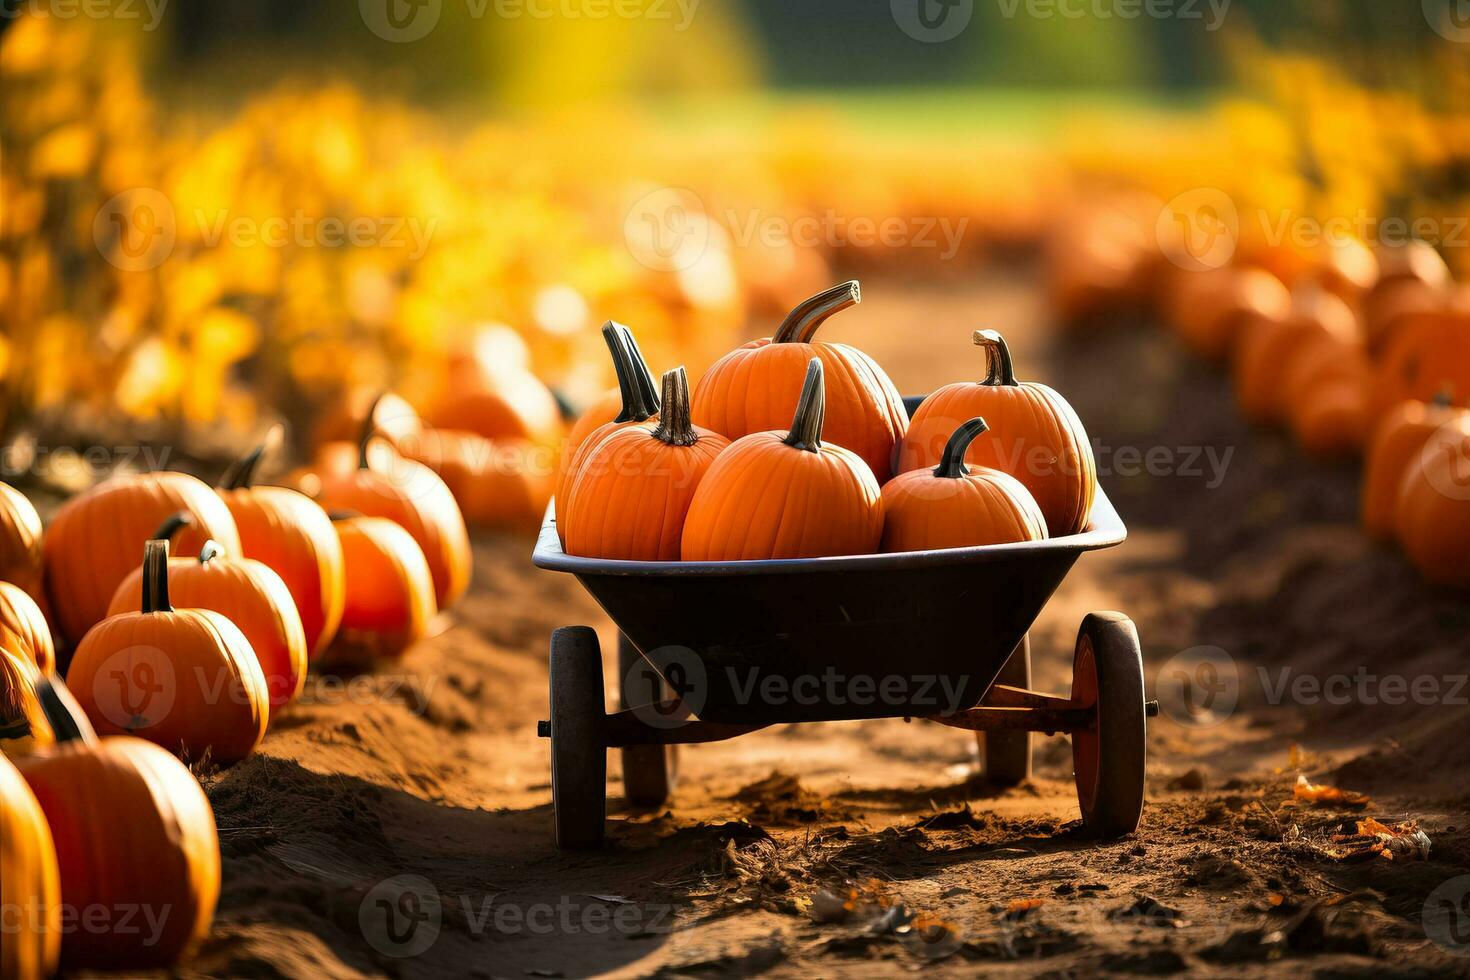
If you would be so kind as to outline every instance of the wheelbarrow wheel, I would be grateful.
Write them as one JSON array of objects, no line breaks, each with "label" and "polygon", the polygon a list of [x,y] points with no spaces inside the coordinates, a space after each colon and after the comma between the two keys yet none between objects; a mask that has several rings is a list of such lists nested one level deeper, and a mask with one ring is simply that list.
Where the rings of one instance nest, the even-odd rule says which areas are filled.
[{"label": "wheelbarrow wheel", "polygon": [[[1023,731],[993,731],[976,733],[983,761],[986,780],[996,787],[1011,787],[1019,785],[1029,779],[1032,773],[1032,733]],[[1024,635],[995,680],[998,684],[1029,689],[1031,685],[1031,666],[1029,637]]]},{"label": "wheelbarrow wheel", "polygon": [[595,631],[586,626],[557,628],[551,636],[550,661],[552,784],[557,846],[564,849],[595,848],[603,844],[606,812],[606,720],[600,647]]},{"label": "wheelbarrow wheel", "polygon": [[[637,809],[657,809],[667,802],[677,782],[678,747],[674,745],[625,747],[620,749],[625,799],[630,806]],[[652,667],[644,664],[637,648],[620,633],[619,645],[620,706],[625,709],[666,695],[666,687],[661,682],[651,685],[652,690],[643,692],[627,690],[635,668],[644,667],[638,675],[653,674]],[[634,702],[641,697],[645,702]]]},{"label": "wheelbarrow wheel", "polygon": [[1127,616],[1117,612],[1093,612],[1083,620],[1076,643],[1072,696],[1075,703],[1093,705],[1092,725],[1072,733],[1074,772],[1083,824],[1090,833],[1107,838],[1121,837],[1137,830],[1143,804],[1146,763],[1146,714],[1141,650],[1135,626]]}]

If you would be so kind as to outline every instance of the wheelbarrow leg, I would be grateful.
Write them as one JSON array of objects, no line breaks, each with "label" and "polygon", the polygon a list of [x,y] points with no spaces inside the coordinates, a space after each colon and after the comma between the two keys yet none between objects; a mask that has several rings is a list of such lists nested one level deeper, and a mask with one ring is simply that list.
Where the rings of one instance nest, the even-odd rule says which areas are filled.
[{"label": "wheelbarrow leg", "polygon": [[[1008,731],[976,732],[987,782],[999,787],[1012,787],[1027,781],[1032,776],[1032,732]],[[996,683],[1026,689],[1031,688],[1031,666],[1029,637],[1024,635],[997,677]]]},{"label": "wheelbarrow leg", "polygon": [[[678,747],[674,745],[625,746],[621,751],[625,798],[630,806],[640,809],[655,809],[664,805],[673,791],[677,779]],[[651,666],[646,663],[634,645],[620,632],[619,637],[619,706],[624,709],[661,700],[670,694]]]},{"label": "wheelbarrow leg", "polygon": [[606,810],[606,716],[600,647],[595,631],[586,626],[559,628],[552,633],[550,648],[550,730],[552,757],[552,784],[557,846],[561,848],[597,848],[604,842]]}]

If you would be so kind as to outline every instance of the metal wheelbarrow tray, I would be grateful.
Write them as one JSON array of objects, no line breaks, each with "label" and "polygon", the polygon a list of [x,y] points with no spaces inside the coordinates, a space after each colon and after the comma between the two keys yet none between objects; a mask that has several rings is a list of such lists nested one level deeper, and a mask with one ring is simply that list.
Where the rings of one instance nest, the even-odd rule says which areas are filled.
[{"label": "metal wheelbarrow tray", "polygon": [[1132,622],[1119,612],[1092,613],[1083,620],[1074,652],[1073,690],[1068,697],[1031,691],[1027,630],[1082,553],[1118,545],[1127,531],[1107,497],[1099,489],[1086,531],[1043,541],[948,550],[808,559],[734,562],[631,562],[581,558],[563,553],[550,507],[533,555],[535,566],[574,574],[620,629],[620,712],[605,713],[601,654],[595,631],[585,626],[559,628],[551,639],[551,717],[538,732],[551,740],[558,844],[564,847],[600,846],[604,835],[607,748],[622,748],[625,796],[632,807],[661,807],[673,788],[676,745],[729,738],[775,724],[890,717],[917,717],[983,733],[987,778],[1001,785],[1015,785],[1030,776],[1030,732],[1070,733],[1083,823],[1102,836],[1118,836],[1136,829],[1143,798],[1146,717],[1157,708],[1144,700],[1140,645]]}]

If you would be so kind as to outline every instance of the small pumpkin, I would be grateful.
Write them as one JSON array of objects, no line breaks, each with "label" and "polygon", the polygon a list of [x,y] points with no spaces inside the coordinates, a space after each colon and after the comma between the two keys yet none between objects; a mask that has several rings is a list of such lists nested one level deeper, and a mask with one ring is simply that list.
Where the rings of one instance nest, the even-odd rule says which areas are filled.
[{"label": "small pumpkin", "polygon": [[1396,524],[1398,539],[1407,556],[1430,583],[1460,588],[1470,588],[1470,563],[1465,558],[1470,552],[1470,416],[1462,414],[1435,430],[1411,461],[1400,488],[1396,508]]},{"label": "small pumpkin", "polygon": [[407,443],[420,436],[424,427],[424,422],[408,401],[392,391],[370,391],[362,389],[343,395],[324,415],[312,431],[312,446],[317,449],[332,441],[354,441],[367,425],[371,425],[381,438],[395,446]]},{"label": "small pumpkin", "polygon": [[[299,696],[305,684],[308,658],[300,616],[285,583],[270,567],[253,559],[227,557],[215,542],[207,542],[197,558],[174,558],[169,561],[170,600],[185,608],[211,610],[228,618],[248,640],[263,673],[267,688],[270,720]],[[143,592],[143,568],[139,568],[120,584],[107,612],[109,617],[140,611]],[[166,522],[154,535],[155,539],[170,540],[190,522],[188,516],[180,514]]]},{"label": "small pumpkin", "polygon": [[14,584],[38,599],[42,594],[43,563],[42,540],[42,522],[35,508],[24,494],[8,484],[0,483],[0,579]]},{"label": "small pumpkin", "polygon": [[0,976],[9,980],[46,980],[55,974],[59,963],[62,932],[60,878],[54,841],[41,806],[17,769],[0,755],[0,888],[6,915],[0,947]]},{"label": "small pumpkin", "polygon": [[241,546],[240,555],[263,563],[281,577],[298,611],[309,661],[318,658],[326,649],[338,629],[345,601],[344,564],[339,539],[326,512],[314,501],[298,491],[283,487],[254,485],[256,470],[269,444],[269,439],[243,458],[225,474],[216,490],[236,520]]},{"label": "small pumpkin", "polygon": [[1289,405],[1287,413],[1288,426],[1297,444],[1307,455],[1323,459],[1351,457],[1360,452],[1371,423],[1371,416],[1366,379],[1350,377],[1334,378],[1329,377],[1313,386],[1297,401]]},{"label": "small pumpkin", "polygon": [[424,415],[437,428],[473,432],[487,439],[503,439],[527,441],[537,445],[557,446],[564,431],[560,407],[552,391],[533,374],[521,368],[508,367],[498,370],[472,372],[457,384],[445,385],[442,394]]},{"label": "small pumpkin", "polygon": [[7,649],[0,648],[0,754],[11,756],[26,755],[53,744],[54,736],[34,692],[34,685],[42,676],[30,659]]},{"label": "small pumpkin", "polygon": [[326,658],[333,663],[352,663],[397,658],[424,636],[436,610],[432,577],[423,554],[413,537],[395,522],[382,518],[341,513],[332,515],[346,561],[346,603],[339,636]]},{"label": "small pumpkin", "polygon": [[41,680],[36,691],[59,741],[52,749],[14,761],[42,809],[54,841],[62,900],[73,911],[104,910],[119,915],[130,909],[154,911],[157,928],[75,928],[66,930],[61,943],[62,970],[148,970],[169,968],[209,933],[220,891],[221,861],[216,827],[209,801],[191,772],[165,750],[135,737],[99,738],[59,682]]},{"label": "small pumpkin", "polygon": [[750,434],[780,430],[786,424],[789,407],[802,391],[807,364],[813,356],[822,360],[827,380],[825,440],[858,453],[879,480],[886,480],[893,470],[893,450],[908,429],[909,419],[900,394],[881,367],[868,355],[849,345],[814,341],[816,332],[831,316],[861,302],[859,283],[851,280],[811,297],[792,310],[770,338],[753,341],[719,359],[702,377],[693,396],[692,417],[695,424],[733,440]]},{"label": "small pumpkin", "polygon": [[179,547],[196,551],[209,539],[217,540],[227,551],[238,554],[240,543],[235,522],[224,502],[204,482],[180,472],[162,472],[114,477],[73,498],[58,511],[44,538],[46,586],[55,627],[72,647],[103,617],[118,585],[137,565],[137,558],[152,531],[173,514],[184,510],[193,518],[193,524],[180,536]]},{"label": "small pumpkin", "polygon": [[196,762],[207,757],[220,764],[233,764],[251,753],[265,734],[270,705],[265,675],[244,633],[224,615],[207,609],[176,609],[170,604],[168,540],[149,540],[145,545],[141,587],[141,611],[106,618],[87,633],[77,648],[66,678],[94,726],[104,734],[135,734]]},{"label": "small pumpkin", "polygon": [[994,429],[989,438],[971,443],[966,462],[1010,473],[1026,487],[1044,514],[1050,536],[1074,534],[1086,528],[1096,490],[1096,466],[1091,444],[1080,419],[1063,397],[1045,384],[1017,381],[1010,352],[1004,338],[993,330],[974,331],[972,342],[987,353],[988,371],[984,381],[955,383],[936,390],[920,406],[898,453],[898,471],[938,467],[951,434],[967,419],[983,416]]},{"label": "small pumpkin", "polygon": [[1222,360],[1233,347],[1243,325],[1252,318],[1280,318],[1289,312],[1291,298],[1286,286],[1273,274],[1261,268],[1237,268],[1228,266],[1185,275],[1184,281],[1194,283],[1194,288],[1181,290],[1177,296],[1173,324],[1184,341],[1198,354],[1210,360]]},{"label": "small pumpkin", "polygon": [[685,518],[696,490],[715,459],[731,443],[723,435],[695,427],[690,420],[690,396],[686,372],[681,366],[663,375],[660,419],[617,428],[602,437],[583,459],[568,499],[565,533],[568,553],[588,557],[642,561],[675,561],[679,559]]},{"label": "small pumpkin", "polygon": [[468,431],[429,429],[403,448],[404,454],[432,469],[451,491],[468,525],[513,530],[536,529],[543,518],[552,492],[553,453],[549,449],[524,441],[490,440]]},{"label": "small pumpkin", "polygon": [[1375,539],[1387,540],[1393,537],[1398,496],[1407,471],[1432,435],[1442,427],[1467,414],[1465,409],[1451,406],[1447,392],[1443,392],[1432,401],[1407,400],[1390,410],[1379,422],[1374,430],[1365,455],[1361,517],[1363,528]]},{"label": "small pumpkin", "polygon": [[881,548],[886,552],[933,550],[1046,539],[1047,531],[1044,517],[1027,488],[1008,473],[986,467],[968,468],[964,459],[972,442],[989,429],[984,419],[977,417],[960,424],[948,441],[939,465],[932,469],[911,470],[895,477],[882,488],[884,523]]},{"label": "small pumpkin", "polygon": [[602,335],[608,347],[619,384],[621,410],[610,420],[599,425],[573,450],[559,478],[555,495],[555,515],[559,538],[565,548],[566,538],[564,527],[565,509],[574,482],[586,457],[601,439],[620,427],[638,425],[656,418],[659,411],[659,395],[631,332],[626,326],[609,320],[602,328]]},{"label": "small pumpkin", "polygon": [[1441,390],[1470,391],[1470,305],[1456,305],[1443,311],[1406,318],[1384,346],[1378,358],[1373,390],[1375,411],[1385,412],[1400,402],[1409,399],[1430,400]]},{"label": "small pumpkin", "polygon": [[1235,392],[1242,412],[1250,421],[1261,424],[1284,421],[1288,406],[1282,381],[1297,349],[1315,338],[1325,338],[1354,346],[1360,343],[1355,317],[1351,310],[1341,298],[1316,286],[1308,286],[1294,294],[1291,314],[1283,319],[1253,318],[1243,330],[1234,354],[1233,369]]},{"label": "small pumpkin", "polygon": [[1433,247],[1422,241],[1414,240],[1400,246],[1382,246],[1375,252],[1380,271],[1377,282],[1364,298],[1362,307],[1367,342],[1371,350],[1378,351],[1394,336],[1403,316],[1435,312],[1444,308],[1449,299],[1453,278],[1445,261]]},{"label": "small pumpkin", "polygon": [[28,658],[42,673],[55,672],[57,660],[51,631],[39,606],[25,591],[8,582],[0,582],[0,648]]},{"label": "small pumpkin", "polygon": [[823,359],[811,358],[790,431],[758,432],[736,440],[718,455],[695,491],[684,524],[680,557],[686,561],[719,561],[797,558],[875,553],[880,543],[883,525],[882,491],[870,468],[855,451],[822,440],[825,408]]}]

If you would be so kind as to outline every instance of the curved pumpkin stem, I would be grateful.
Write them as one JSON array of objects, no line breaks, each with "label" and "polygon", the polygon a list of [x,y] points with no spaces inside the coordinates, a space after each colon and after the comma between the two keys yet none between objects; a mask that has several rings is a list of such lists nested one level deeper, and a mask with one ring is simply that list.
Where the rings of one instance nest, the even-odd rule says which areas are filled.
[{"label": "curved pumpkin stem", "polygon": [[996,331],[987,329],[974,331],[971,342],[985,349],[987,356],[987,376],[983,384],[993,386],[1017,386],[1017,382],[1009,349],[1003,337]]},{"label": "curved pumpkin stem", "polygon": [[661,416],[653,436],[668,445],[685,447],[694,445],[699,438],[691,420],[691,408],[689,388],[686,369],[682,365],[665,373],[662,378]]},{"label": "curved pumpkin stem", "polygon": [[168,566],[169,542],[165,539],[154,539],[146,542],[143,567],[141,612],[146,613],[165,613],[173,611],[169,598],[168,583]]},{"label": "curved pumpkin stem", "polygon": [[772,337],[772,343],[810,343],[821,324],[836,313],[861,302],[860,283],[854,280],[832,287],[805,300],[794,308],[785,318]]},{"label": "curved pumpkin stem", "polygon": [[229,466],[219,480],[217,488],[223,490],[249,489],[254,483],[256,469],[264,455],[278,444],[284,432],[284,426],[278,423],[273,425],[261,442],[252,451]]},{"label": "curved pumpkin stem", "polygon": [[216,559],[225,557],[225,553],[223,547],[213,539],[208,539],[200,550],[199,559],[200,564],[206,564]]},{"label": "curved pumpkin stem", "polygon": [[59,677],[40,677],[34,684],[34,692],[43,713],[58,743],[75,742],[88,745],[98,742],[96,733],[87,717]]},{"label": "curved pumpkin stem", "polygon": [[332,522],[337,522],[355,519],[363,516],[361,512],[349,509],[327,511],[327,515]]},{"label": "curved pumpkin stem", "polygon": [[790,431],[783,443],[794,448],[819,454],[822,446],[821,438],[825,417],[825,395],[823,366],[819,358],[812,358],[809,362],[802,391]]},{"label": "curved pumpkin stem", "polygon": [[933,472],[936,477],[958,479],[968,475],[969,470],[965,463],[965,457],[971,443],[980,435],[988,430],[989,426],[982,417],[977,417],[964,422],[956,429],[947,442],[940,462]]},{"label": "curved pumpkin stem", "polygon": [[629,353],[636,380],[642,391],[645,399],[655,414],[660,410],[660,394],[650,369],[631,329],[624,324],[617,324]]},{"label": "curved pumpkin stem", "polygon": [[192,525],[194,521],[193,517],[188,511],[181,511],[172,515],[164,521],[152,535],[152,539],[170,541],[185,527]]},{"label": "curved pumpkin stem", "polygon": [[644,421],[658,412],[658,401],[648,369],[637,350],[636,342],[627,326],[609,320],[603,326],[602,333],[611,355],[623,405],[622,411],[614,421],[619,423]]}]

